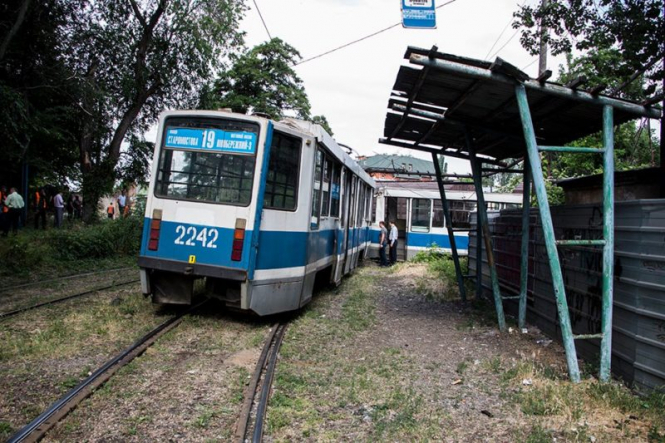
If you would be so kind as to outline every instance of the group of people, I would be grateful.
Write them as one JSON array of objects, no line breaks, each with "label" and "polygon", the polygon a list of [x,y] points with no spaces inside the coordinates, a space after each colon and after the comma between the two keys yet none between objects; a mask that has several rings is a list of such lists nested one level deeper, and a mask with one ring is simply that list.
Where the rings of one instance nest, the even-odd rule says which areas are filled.
[{"label": "group of people", "polygon": [[108,219],[114,219],[116,215],[116,203],[117,205],[117,211],[118,217],[128,217],[130,210],[130,198],[126,195],[126,191],[123,189],[120,194],[116,197],[111,199],[106,210]]},{"label": "group of people", "polygon": [[[82,202],[80,196],[75,194],[70,194],[66,202],[62,194],[59,190],[55,190],[55,194],[49,197],[44,188],[39,188],[34,194],[33,202],[34,214],[34,228],[39,229],[41,224],[42,229],[46,229],[48,209],[52,209],[54,216],[54,227],[58,228],[62,226],[65,212],[66,211],[70,220],[82,218]],[[7,237],[10,230],[16,235],[18,232],[21,216],[25,203],[22,196],[17,191],[16,187],[11,187],[8,193],[4,186],[0,188],[0,227],[2,231],[2,236]]]},{"label": "group of people", "polygon": [[[398,229],[394,221],[389,221],[390,228],[389,232],[383,220],[379,222],[380,229],[379,248],[380,262],[380,266],[391,266],[395,264],[397,260],[398,234]],[[387,249],[389,249],[389,256],[387,256]]]}]

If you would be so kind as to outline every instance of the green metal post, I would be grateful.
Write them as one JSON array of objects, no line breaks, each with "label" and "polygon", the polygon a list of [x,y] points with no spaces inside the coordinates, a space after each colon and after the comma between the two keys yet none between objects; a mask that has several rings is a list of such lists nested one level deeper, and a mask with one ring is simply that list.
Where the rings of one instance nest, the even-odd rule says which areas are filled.
[{"label": "green metal post", "polygon": [[603,249],[603,278],[602,311],[602,328],[600,374],[600,381],[609,381],[611,369],[612,341],[613,286],[614,262],[614,144],[613,121],[613,107],[604,105],[603,112],[603,136],[605,152],[603,161],[604,165],[603,188],[604,199],[603,206],[603,238],[605,242]]},{"label": "green metal post", "polygon": [[477,199],[477,206],[478,222],[481,226],[485,245],[487,259],[490,272],[493,296],[500,330],[505,331],[506,327],[503,306],[503,301],[501,295],[498,281],[498,277],[494,260],[488,221],[482,186],[482,176],[481,172],[482,166],[477,158],[470,135],[465,133],[466,144],[471,158],[470,162],[474,179],[474,183]]},{"label": "green metal post", "polygon": [[563,343],[566,354],[570,379],[576,383],[580,381],[580,376],[565,290],[555,238],[553,225],[541,166],[536,138],[525,88],[520,84],[515,87],[516,96],[523,128],[530,166],[541,218],[542,226],[552,277]]},{"label": "green metal post", "polygon": [[527,292],[528,288],[528,275],[529,253],[529,233],[530,211],[530,169],[528,159],[525,158],[523,170],[523,203],[522,226],[521,261],[520,280],[520,291],[519,306],[518,325],[520,329],[524,329],[526,325]]},{"label": "green metal post", "polygon": [[483,277],[482,246],[483,240],[482,227],[480,221],[480,217],[477,215],[476,238],[476,299],[480,298],[483,292],[483,287],[482,283]]},{"label": "green metal post", "polygon": [[432,155],[437,181],[440,193],[443,211],[448,234],[455,267],[461,300],[466,303],[466,294],[464,284],[464,280],[455,241],[452,223],[452,219],[449,208],[442,179],[441,169],[438,160],[438,154],[432,152]]}]

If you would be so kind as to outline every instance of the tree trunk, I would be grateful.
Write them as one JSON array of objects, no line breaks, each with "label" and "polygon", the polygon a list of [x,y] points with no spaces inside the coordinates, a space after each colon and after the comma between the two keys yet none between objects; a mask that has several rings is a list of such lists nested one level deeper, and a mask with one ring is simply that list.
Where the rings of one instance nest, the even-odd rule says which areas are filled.
[{"label": "tree trunk", "polygon": [[106,161],[102,166],[93,166],[88,171],[84,171],[82,175],[83,211],[83,220],[87,223],[94,223],[100,221],[100,199],[104,196],[110,194],[113,190],[113,186],[115,179],[113,167]]},{"label": "tree trunk", "polygon": [[17,33],[22,24],[25,19],[26,14],[30,4],[31,0],[24,0],[18,12],[16,20],[7,34],[3,39],[0,45],[0,60],[3,60],[4,58],[10,43]]}]

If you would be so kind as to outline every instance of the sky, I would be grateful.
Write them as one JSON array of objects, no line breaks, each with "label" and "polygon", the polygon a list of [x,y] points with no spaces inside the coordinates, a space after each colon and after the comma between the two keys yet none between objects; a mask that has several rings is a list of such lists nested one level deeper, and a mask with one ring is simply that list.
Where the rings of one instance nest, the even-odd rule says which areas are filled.
[{"label": "sky", "polygon": [[[510,25],[518,4],[515,0],[456,0],[436,10],[437,29],[428,30],[406,29],[400,25],[355,44],[319,58],[297,65],[294,69],[303,82],[312,107],[312,115],[325,115],[338,142],[349,146],[362,155],[401,153],[429,159],[429,154],[379,144],[378,139],[383,136],[383,128],[389,96],[400,66],[408,62],[403,58],[408,45],[429,49],[435,44],[441,52],[492,61],[498,56],[520,68],[532,77],[536,77],[538,68],[537,57],[530,56],[519,44],[519,35]],[[267,29],[272,37],[278,37],[298,50],[304,60],[313,57],[401,22],[401,0],[252,0],[241,26],[246,33],[246,45],[251,47],[269,40]],[[449,158],[448,172],[468,173],[470,169],[467,161]],[[547,68],[556,73],[563,59],[549,56]],[[523,0],[519,3],[535,4],[538,0]],[[447,0],[436,0],[436,6],[443,5]],[[264,26],[257,10],[257,6],[265,22]]]}]

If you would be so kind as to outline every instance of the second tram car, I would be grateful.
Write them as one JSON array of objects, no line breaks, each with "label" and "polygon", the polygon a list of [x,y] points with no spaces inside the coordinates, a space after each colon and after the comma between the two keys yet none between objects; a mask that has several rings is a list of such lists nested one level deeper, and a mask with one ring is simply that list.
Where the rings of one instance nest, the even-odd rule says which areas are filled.
[{"label": "second tram car", "polygon": [[[369,257],[378,257],[379,221],[385,221],[388,228],[388,221],[394,221],[399,231],[398,258],[409,259],[422,250],[435,247],[444,252],[452,252],[439,191],[434,189],[410,188],[408,183],[399,183],[381,183],[375,192],[375,197],[370,250]],[[470,213],[476,210],[476,194],[472,191],[447,191],[446,197],[449,204],[457,250],[460,255],[467,255],[469,244],[468,232],[471,227]],[[521,207],[522,201],[522,194],[483,193],[489,210],[496,210]],[[431,186],[437,186],[435,182]]]},{"label": "second tram car", "polygon": [[171,111],[161,115],[152,172],[139,262],[143,292],[157,303],[191,304],[195,281],[204,279],[208,294],[221,300],[229,307],[265,315],[298,309],[311,300],[315,279],[339,284],[344,275],[352,271],[366,252],[370,242],[369,229],[374,182],[319,125],[291,119],[278,122],[259,117],[216,111]]}]

